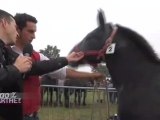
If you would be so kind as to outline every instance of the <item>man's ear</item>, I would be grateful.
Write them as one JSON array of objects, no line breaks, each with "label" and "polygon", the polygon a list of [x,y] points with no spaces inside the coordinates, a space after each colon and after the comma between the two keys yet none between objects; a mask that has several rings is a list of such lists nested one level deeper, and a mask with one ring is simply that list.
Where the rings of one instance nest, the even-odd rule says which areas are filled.
[{"label": "man's ear", "polygon": [[21,31],[17,25],[16,31],[17,29],[18,35]]},{"label": "man's ear", "polygon": [[16,29],[18,33],[17,38],[18,39],[19,39],[21,31],[18,27],[18,25]]},{"label": "man's ear", "polygon": [[7,28],[6,27],[8,23],[6,19],[2,19],[1,21],[1,25],[3,28]]}]

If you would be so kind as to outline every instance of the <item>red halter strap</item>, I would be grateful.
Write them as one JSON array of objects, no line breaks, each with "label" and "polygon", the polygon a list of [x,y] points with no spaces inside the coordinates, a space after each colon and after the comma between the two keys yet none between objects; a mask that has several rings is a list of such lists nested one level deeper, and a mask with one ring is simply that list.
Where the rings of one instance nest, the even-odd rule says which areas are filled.
[{"label": "red halter strap", "polygon": [[[93,50],[85,51],[84,54],[86,56],[97,56],[97,59],[103,58],[105,53],[107,49],[112,43],[114,37],[118,29],[118,27],[117,26],[113,26],[113,30],[109,38],[107,38],[105,43],[103,47],[101,48],[103,49],[97,50]],[[77,45],[74,50],[79,51],[78,45]]]}]

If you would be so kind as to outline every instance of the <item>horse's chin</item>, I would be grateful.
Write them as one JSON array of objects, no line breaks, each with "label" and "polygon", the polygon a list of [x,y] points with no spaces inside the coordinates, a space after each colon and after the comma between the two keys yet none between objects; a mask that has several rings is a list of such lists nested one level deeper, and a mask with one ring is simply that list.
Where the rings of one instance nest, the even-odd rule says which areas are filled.
[{"label": "horse's chin", "polygon": [[98,66],[98,64],[96,63],[86,63],[84,64],[72,63],[73,64],[69,64],[69,66],[75,69],[77,69],[79,67],[88,66],[88,65],[93,67],[94,68]]},{"label": "horse's chin", "polygon": [[84,60],[82,60],[78,62],[73,62],[69,64],[69,66],[75,68],[82,67],[88,65],[92,66],[93,67],[97,67],[97,65],[102,61],[92,60],[94,59],[90,60],[82,59]]},{"label": "horse's chin", "polygon": [[70,63],[69,66],[75,68],[76,68],[80,65],[77,63]]},{"label": "horse's chin", "polygon": [[91,63],[89,64],[93,67],[97,67],[98,65],[98,63]]},{"label": "horse's chin", "polygon": [[78,61],[80,62],[75,62],[69,63],[69,66],[73,68],[77,68],[81,66],[84,66],[85,65],[84,61]]}]

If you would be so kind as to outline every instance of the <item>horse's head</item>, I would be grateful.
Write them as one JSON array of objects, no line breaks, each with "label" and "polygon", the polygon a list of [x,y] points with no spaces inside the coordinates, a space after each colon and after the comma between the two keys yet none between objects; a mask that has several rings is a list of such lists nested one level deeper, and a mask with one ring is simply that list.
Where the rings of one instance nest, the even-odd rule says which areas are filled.
[{"label": "horse's head", "polygon": [[[88,63],[94,65],[101,62],[103,60],[103,56],[111,42],[112,42],[112,40],[116,31],[116,28],[110,23],[106,23],[105,16],[104,17],[104,13],[101,9],[100,11],[99,9],[97,18],[98,22],[98,27],[92,31],[88,34],[87,35],[84,39],[71,50],[71,52],[74,51],[83,51],[85,55],[84,59],[78,63],[76,64],[79,64]],[[73,65],[77,65],[75,64],[73,64]]]},{"label": "horse's head", "polygon": [[[76,66],[77,65],[87,63],[94,65],[103,61],[104,56],[108,58],[106,59],[109,60],[110,56],[114,57],[116,61],[121,57],[118,56],[123,56],[126,58],[123,58],[127,61],[128,58],[133,58],[132,62],[135,59],[134,54],[136,57],[139,53],[139,56],[144,56],[142,57],[138,57],[145,60],[147,56],[150,60],[158,61],[158,57],[154,54],[154,50],[152,48],[145,39],[134,31],[131,30],[127,28],[123,27],[119,25],[114,25],[110,23],[107,23],[105,18],[104,13],[101,9],[100,11],[99,9],[97,19],[98,17],[98,27],[86,35],[83,40],[76,45],[71,51],[83,51],[85,55],[84,59],[81,61],[75,64],[71,64]],[[114,53],[114,56],[109,54]],[[111,43],[116,43],[116,47],[114,44]],[[141,52],[139,51],[141,48]]]},{"label": "horse's head", "polygon": [[[155,54],[153,49],[152,48],[145,39],[134,31],[125,27],[123,27],[119,25],[112,25],[111,23],[107,23],[105,19],[104,14],[102,10],[101,9],[98,13],[98,27],[92,31],[78,44],[71,50],[74,51],[83,51],[85,55],[84,59],[78,63],[76,64],[81,64],[88,63],[94,65],[101,62],[104,58],[110,73],[113,79],[117,81],[120,77],[121,81],[123,80],[128,80],[132,75],[132,78],[137,77],[136,75],[140,73],[143,74],[139,71],[144,71],[143,67],[144,68],[149,67],[151,66],[147,65],[153,62],[155,63],[160,62],[158,58]],[[116,74],[118,73],[119,75]],[[112,75],[115,74],[117,75]],[[144,75],[139,75],[142,76]]]}]

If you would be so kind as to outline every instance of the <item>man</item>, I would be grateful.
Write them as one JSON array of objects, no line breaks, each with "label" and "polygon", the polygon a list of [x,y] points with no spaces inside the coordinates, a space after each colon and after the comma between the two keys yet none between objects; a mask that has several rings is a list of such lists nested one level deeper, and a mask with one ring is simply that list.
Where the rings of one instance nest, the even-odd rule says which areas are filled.
[{"label": "man", "polygon": [[[8,46],[13,45],[16,41],[17,36],[18,34],[16,30],[16,24],[14,19],[12,15],[5,11],[1,10],[0,11],[0,93],[1,95],[6,93],[13,92],[20,92],[19,89],[19,85],[18,87],[19,81],[23,80],[22,79],[22,73],[24,73],[30,70],[32,65],[31,58],[29,57],[25,57],[21,56],[21,57],[16,54],[10,49],[5,46]],[[18,109],[22,106],[13,104],[14,105],[10,105],[6,103],[2,103],[3,98],[0,98],[0,120],[9,120],[9,116],[13,116],[11,117],[17,116],[17,113],[21,113],[21,109]],[[16,113],[12,113],[13,110],[17,110],[17,112]],[[20,117],[14,117],[18,120],[19,120]]]},{"label": "man", "polygon": [[[32,77],[26,80],[25,79],[24,88],[24,93],[23,108],[24,120],[38,120],[37,112],[38,112],[40,105],[40,82],[38,76],[32,76]],[[36,24],[37,22],[36,18],[32,16],[25,13],[23,14],[16,14],[14,18],[15,18],[17,26],[17,30],[19,34],[18,40],[13,48],[13,50],[20,54],[22,54],[23,49],[25,45],[32,42],[35,37],[36,28]],[[94,73],[78,72],[74,70],[67,68],[63,68],[53,73],[49,73],[50,75],[51,76],[56,77],[60,79],[71,78],[79,78],[84,79],[88,78],[97,79],[101,79],[105,76],[103,74],[99,73]],[[47,60],[49,59],[42,54],[34,51],[32,57],[33,60],[40,61]],[[34,88],[33,86],[34,83]]]},{"label": "man", "polygon": [[[17,99],[14,93],[18,93],[17,94],[22,92],[21,89],[24,74],[29,75],[41,75],[58,69],[68,64],[69,63],[67,62],[80,60],[83,56],[83,54],[81,53],[73,53],[66,57],[67,58],[62,58],[58,59],[38,62],[33,62],[31,57],[21,56],[20,56],[16,53],[9,47],[14,44],[15,44],[18,34],[16,28],[16,24],[14,19],[12,15],[5,11],[1,10],[0,11],[0,120],[22,120],[22,109],[21,101],[18,102],[13,100]],[[43,66],[49,66],[47,67],[43,68],[45,67]]]}]

